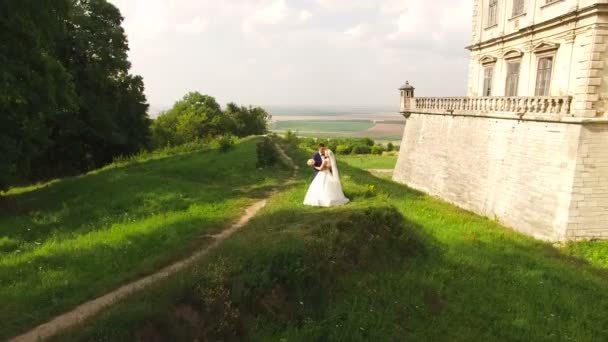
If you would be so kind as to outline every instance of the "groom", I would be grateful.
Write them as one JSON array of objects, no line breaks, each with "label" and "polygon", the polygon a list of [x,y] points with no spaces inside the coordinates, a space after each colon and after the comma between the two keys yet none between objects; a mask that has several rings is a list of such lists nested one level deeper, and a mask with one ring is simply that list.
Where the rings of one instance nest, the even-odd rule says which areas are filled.
[{"label": "groom", "polygon": [[[315,163],[314,166],[315,167],[320,167],[322,164],[323,160],[323,156],[325,152],[326,147],[325,146],[322,142],[321,144],[320,142],[318,151],[313,155],[313,159]],[[315,170],[315,176],[318,172],[317,169],[313,169]]]}]

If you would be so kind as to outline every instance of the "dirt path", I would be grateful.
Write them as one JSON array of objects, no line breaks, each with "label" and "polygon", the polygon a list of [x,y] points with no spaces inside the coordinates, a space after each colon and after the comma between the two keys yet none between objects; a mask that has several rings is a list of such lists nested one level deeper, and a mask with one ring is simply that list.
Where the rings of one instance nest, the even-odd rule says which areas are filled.
[{"label": "dirt path", "polygon": [[[11,340],[15,342],[41,341],[52,337],[60,332],[77,325],[85,320],[90,318],[123,299],[144,288],[160,281],[191,265],[200,258],[204,256],[219,245],[224,240],[236,232],[245,225],[266,205],[269,195],[264,199],[260,200],[248,207],[238,221],[226,229],[215,235],[211,235],[212,242],[206,245],[202,248],[186,259],[179,261],[164,268],[152,274],[130,283],[126,284],[115,290],[102,296],[84,303],[69,312],[60,315]],[[296,175],[298,168],[290,157],[277,145],[275,145],[282,159],[293,168],[294,172],[293,177]]]}]

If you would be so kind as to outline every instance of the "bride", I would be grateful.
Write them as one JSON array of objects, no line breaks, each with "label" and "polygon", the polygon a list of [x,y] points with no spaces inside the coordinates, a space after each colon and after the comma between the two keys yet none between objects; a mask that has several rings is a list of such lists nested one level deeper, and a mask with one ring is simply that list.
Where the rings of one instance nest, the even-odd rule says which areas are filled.
[{"label": "bride", "polygon": [[332,151],[327,149],[323,154],[323,160],[320,166],[316,166],[314,167],[318,172],[311,184],[305,197],[304,201],[304,205],[325,207],[338,206],[348,203],[349,199],[344,196],[340,180],[338,168],[335,157]]}]

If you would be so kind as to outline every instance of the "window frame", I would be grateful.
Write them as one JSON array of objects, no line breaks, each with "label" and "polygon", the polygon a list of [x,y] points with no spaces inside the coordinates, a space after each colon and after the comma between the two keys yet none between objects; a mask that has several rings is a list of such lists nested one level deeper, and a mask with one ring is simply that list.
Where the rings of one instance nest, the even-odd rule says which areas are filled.
[{"label": "window frame", "polygon": [[[506,60],[506,67],[505,90],[505,96],[513,97],[518,96],[521,71],[521,67],[522,59],[517,57],[516,59],[512,59]],[[511,66],[517,64],[517,73],[509,73]],[[516,80],[514,82],[510,79],[516,74]],[[513,93],[509,90],[514,90]],[[509,86],[515,87],[513,89]]]},{"label": "window frame", "polygon": [[[536,73],[534,91],[535,96],[550,96],[551,92],[552,80],[554,75],[555,61],[556,53],[546,53],[544,54],[538,54],[536,60],[535,75]],[[545,59],[551,59],[550,69],[542,69],[545,70],[549,70],[549,77],[544,79],[544,85],[539,86],[540,79],[541,75],[540,71],[541,63]],[[538,90],[544,90],[542,93]]]},{"label": "window frame", "polygon": [[520,16],[526,14],[526,0],[513,0],[512,3],[512,11],[511,16],[512,18]]},{"label": "window frame", "polygon": [[488,5],[488,16],[487,20],[486,25],[487,28],[497,26],[498,24],[498,7],[499,3],[498,0],[489,0]]},{"label": "window frame", "polygon": [[[493,87],[495,70],[495,63],[490,63],[488,64],[483,64],[482,67],[483,72],[482,95],[483,97],[487,97],[492,96]],[[488,76],[488,70],[490,70],[489,77]]]}]

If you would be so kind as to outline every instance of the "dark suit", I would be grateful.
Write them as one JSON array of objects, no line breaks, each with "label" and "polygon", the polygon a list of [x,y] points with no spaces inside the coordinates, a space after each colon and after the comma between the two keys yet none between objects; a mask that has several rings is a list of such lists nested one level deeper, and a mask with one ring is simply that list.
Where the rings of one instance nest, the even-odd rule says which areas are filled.
[{"label": "dark suit", "polygon": [[[315,167],[319,167],[322,165],[323,161],[323,159],[320,153],[318,151],[313,155],[313,159],[315,163],[314,165]],[[315,174],[319,173],[317,172],[319,171],[315,169]]]}]

